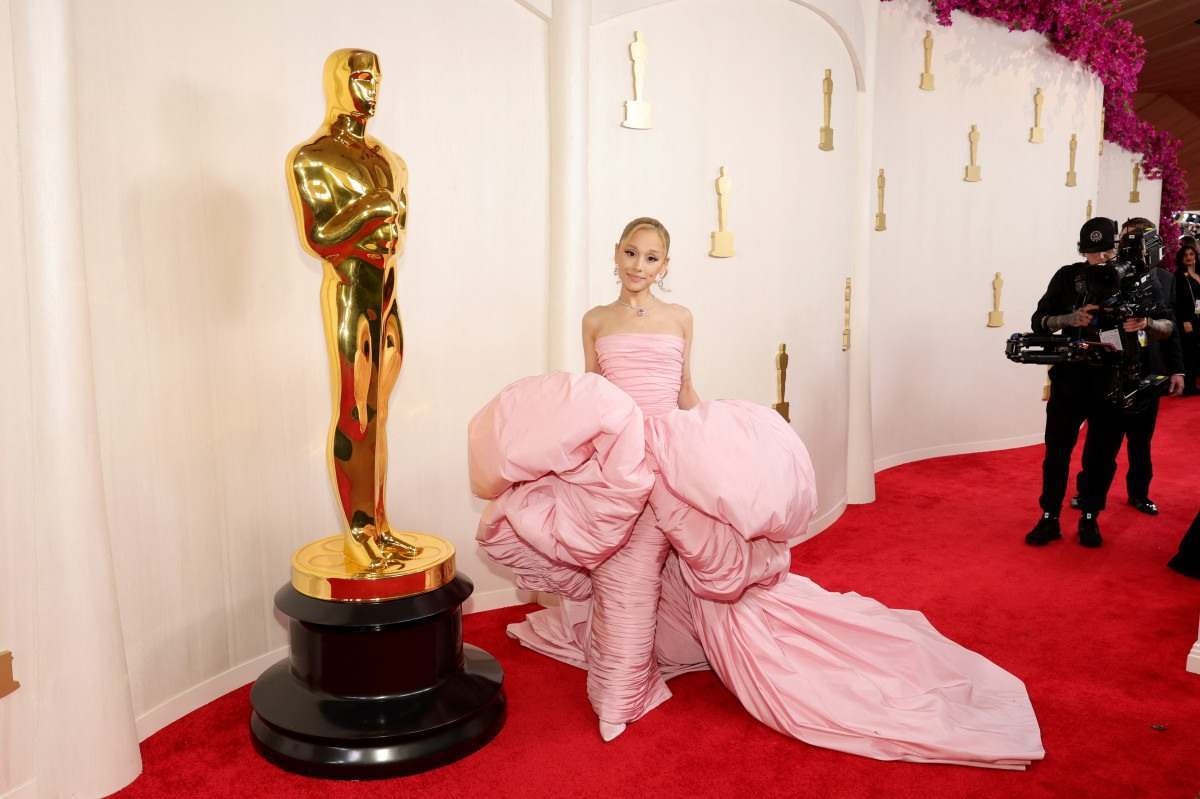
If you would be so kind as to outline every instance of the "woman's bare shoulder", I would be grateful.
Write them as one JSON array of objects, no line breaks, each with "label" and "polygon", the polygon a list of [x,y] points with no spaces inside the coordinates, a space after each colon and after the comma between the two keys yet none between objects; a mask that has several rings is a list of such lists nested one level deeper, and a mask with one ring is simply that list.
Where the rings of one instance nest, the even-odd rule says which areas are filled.
[{"label": "woman's bare shoulder", "polygon": [[612,310],[609,305],[597,305],[588,310],[583,317],[583,324],[586,326],[599,324],[611,314]]},{"label": "woman's bare shoulder", "polygon": [[665,303],[671,314],[682,324],[689,329],[692,324],[693,316],[691,310],[687,307],[681,304],[671,303]]}]

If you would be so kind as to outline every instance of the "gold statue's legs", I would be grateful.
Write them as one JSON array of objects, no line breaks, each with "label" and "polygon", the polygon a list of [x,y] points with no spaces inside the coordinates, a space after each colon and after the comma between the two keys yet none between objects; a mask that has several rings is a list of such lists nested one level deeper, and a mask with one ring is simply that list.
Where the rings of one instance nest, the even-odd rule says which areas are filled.
[{"label": "gold statue's legs", "polygon": [[399,373],[403,347],[400,322],[394,295],[394,271],[388,268],[386,281],[382,270],[361,260],[349,259],[327,269],[322,294],[334,386],[333,407],[328,452],[332,476],[347,525],[344,548],[347,559],[367,568],[382,568],[418,554],[420,550],[392,536],[385,512],[385,486],[387,457],[386,426],[388,399]]}]

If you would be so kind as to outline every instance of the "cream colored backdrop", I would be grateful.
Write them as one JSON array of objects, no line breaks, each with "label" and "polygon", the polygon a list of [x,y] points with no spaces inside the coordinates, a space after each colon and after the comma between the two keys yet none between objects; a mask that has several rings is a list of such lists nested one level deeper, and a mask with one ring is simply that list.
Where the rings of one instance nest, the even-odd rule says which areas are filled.
[{"label": "cream colored backdrop", "polygon": [[[611,303],[617,292],[613,270],[613,247],[625,222],[638,215],[659,217],[673,234],[667,300],[688,305],[695,315],[693,374],[701,398],[736,398],[771,404],[776,396],[774,355],[780,342],[787,342],[790,356],[788,391],[793,424],[811,450],[818,475],[819,519],[845,504],[848,354],[841,351],[843,281],[852,268],[852,240],[847,230],[853,211],[857,140],[855,80],[849,54],[832,26],[812,11],[788,0],[755,0],[734,4],[717,0],[677,0],[613,18],[593,27],[591,40],[589,162],[589,280],[591,304]],[[637,29],[648,46],[645,95],[653,107],[654,129],[642,132],[621,128],[623,102],[633,96],[628,44]],[[735,235],[736,257],[709,258],[710,234],[717,226],[716,177],[724,164],[732,181],[728,225]],[[822,118],[822,80],[826,68],[833,69],[835,150],[823,153],[817,146]]]},{"label": "cream colored backdrop", "polygon": [[[1010,32],[1001,26],[956,12],[952,28],[937,27],[926,2],[900,0],[883,4],[880,17],[873,167],[887,169],[887,231],[871,235],[872,398],[876,468],[939,455],[1040,442],[1044,416],[1041,392],[1045,369],[1008,362],[1003,355],[1006,337],[1027,329],[1035,305],[1057,267],[1078,259],[1074,247],[1088,200],[1097,197],[1100,85],[1091,73],[1052,53],[1040,34]],[[934,32],[934,92],[918,91],[925,30]],[[1004,327],[986,328],[995,272],[1002,272]],[[968,130],[978,124],[981,183],[963,181],[969,157]],[[1045,144],[1028,143],[1037,87],[1043,88]],[[1077,187],[1065,187],[1070,133],[1078,134]]]},{"label": "cream colored backdrop", "polygon": [[1115,144],[1107,142],[1100,160],[1100,173],[1096,213],[1115,219],[1120,223],[1131,217],[1146,217],[1158,225],[1160,212],[1162,185],[1161,180],[1147,180],[1144,171],[1140,171],[1139,188],[1139,203],[1130,203],[1130,192],[1132,188],[1132,167],[1135,160],[1140,162],[1140,157]]}]

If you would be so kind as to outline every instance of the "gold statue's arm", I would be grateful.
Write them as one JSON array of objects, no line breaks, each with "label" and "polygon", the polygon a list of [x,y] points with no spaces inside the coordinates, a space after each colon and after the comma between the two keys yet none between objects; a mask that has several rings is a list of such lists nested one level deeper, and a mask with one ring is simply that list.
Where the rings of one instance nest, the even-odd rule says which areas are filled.
[{"label": "gold statue's arm", "polygon": [[402,210],[387,189],[375,189],[355,200],[329,218],[323,221],[316,218],[316,212],[324,203],[313,195],[313,189],[319,189],[325,194],[329,192],[327,180],[305,175],[303,170],[298,169],[297,186],[302,204],[311,214],[311,218],[306,218],[307,228],[304,232],[312,244],[328,246],[339,244],[351,238],[373,220],[383,221],[401,216]]}]

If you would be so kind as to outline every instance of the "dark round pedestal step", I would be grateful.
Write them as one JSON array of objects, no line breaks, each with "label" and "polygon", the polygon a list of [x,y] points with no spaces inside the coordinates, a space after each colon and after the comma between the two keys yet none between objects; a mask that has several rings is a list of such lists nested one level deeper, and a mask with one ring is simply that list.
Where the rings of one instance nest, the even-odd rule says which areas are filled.
[{"label": "dark round pedestal step", "polygon": [[444,587],[421,595],[377,603],[334,602],[303,596],[289,584],[276,593],[276,607],[290,618],[291,657],[270,667],[252,687],[251,729],[255,747],[264,757],[287,770],[321,777],[356,779],[379,778],[420,772],[459,759],[488,743],[502,727],[505,716],[503,672],[498,662],[482,649],[461,643],[461,605],[474,588],[461,574]]}]

